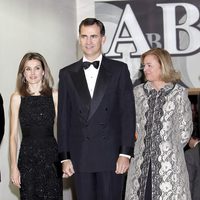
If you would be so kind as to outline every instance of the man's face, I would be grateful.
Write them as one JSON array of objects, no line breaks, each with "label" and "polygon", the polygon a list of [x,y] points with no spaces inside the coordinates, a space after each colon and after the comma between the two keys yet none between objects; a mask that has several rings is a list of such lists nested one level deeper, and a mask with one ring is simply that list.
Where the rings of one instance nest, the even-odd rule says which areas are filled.
[{"label": "man's face", "polygon": [[79,40],[80,45],[83,52],[86,58],[91,61],[95,60],[101,53],[102,47],[105,41],[105,36],[102,36],[100,33],[100,29],[95,23],[94,25],[86,26],[82,26],[80,31]]}]

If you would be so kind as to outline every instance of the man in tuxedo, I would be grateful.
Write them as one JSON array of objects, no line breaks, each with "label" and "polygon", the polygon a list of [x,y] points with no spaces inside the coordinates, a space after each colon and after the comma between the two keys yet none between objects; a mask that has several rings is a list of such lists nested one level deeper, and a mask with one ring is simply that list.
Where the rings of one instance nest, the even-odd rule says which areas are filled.
[{"label": "man in tuxedo", "polygon": [[189,142],[189,145],[190,149],[186,151],[185,152],[185,158],[187,166],[189,176],[190,184],[190,188],[192,199],[193,200],[199,200],[200,198],[200,140],[198,137],[192,136]]},{"label": "man in tuxedo", "polygon": [[58,119],[58,141],[59,155],[63,165],[63,176],[68,177],[73,175],[75,182],[76,195],[78,200],[121,200],[124,183],[124,177],[129,167],[129,160],[133,153],[135,125],[135,110],[132,84],[127,65],[124,63],[106,58],[102,53],[102,46],[105,41],[105,28],[102,22],[94,18],[87,18],[81,22],[79,29],[79,40],[80,46],[83,52],[83,58],[80,60],[60,70],[59,77]]}]

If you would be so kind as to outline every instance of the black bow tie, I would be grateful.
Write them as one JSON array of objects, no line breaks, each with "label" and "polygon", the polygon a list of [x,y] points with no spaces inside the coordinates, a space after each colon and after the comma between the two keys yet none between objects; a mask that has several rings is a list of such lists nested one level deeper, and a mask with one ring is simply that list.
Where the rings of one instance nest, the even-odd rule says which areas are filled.
[{"label": "black bow tie", "polygon": [[97,70],[99,66],[99,61],[89,62],[85,61],[84,63],[83,61],[83,68],[85,69],[87,69],[91,66],[89,65],[93,65]]}]

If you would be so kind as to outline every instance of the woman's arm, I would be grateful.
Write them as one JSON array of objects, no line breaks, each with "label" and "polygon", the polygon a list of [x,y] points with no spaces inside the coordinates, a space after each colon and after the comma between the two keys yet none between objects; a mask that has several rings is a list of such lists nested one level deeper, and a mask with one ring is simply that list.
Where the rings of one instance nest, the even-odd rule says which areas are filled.
[{"label": "woman's arm", "polygon": [[183,145],[184,146],[188,143],[191,136],[193,130],[192,113],[190,100],[189,100],[187,91],[185,88],[182,93],[180,104],[181,108],[181,112],[179,116],[180,120],[180,128],[181,138],[181,142]]},{"label": "woman's arm", "polygon": [[56,118],[57,118],[57,114],[58,100],[58,91],[54,89],[53,92],[54,108],[55,107]]},{"label": "woman's arm", "polygon": [[18,131],[19,133],[18,127],[19,129],[18,120],[19,108],[21,100],[21,98],[19,94],[15,93],[11,96],[10,103],[10,138],[9,145],[10,151],[11,175],[11,179],[12,183],[19,187],[20,187],[20,174],[17,165],[17,156],[18,138]]}]

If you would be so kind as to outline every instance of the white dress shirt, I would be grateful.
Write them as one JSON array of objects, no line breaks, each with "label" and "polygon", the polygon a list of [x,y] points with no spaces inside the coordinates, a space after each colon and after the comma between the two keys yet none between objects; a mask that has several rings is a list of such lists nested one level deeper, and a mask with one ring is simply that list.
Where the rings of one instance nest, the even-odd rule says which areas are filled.
[{"label": "white dress shirt", "polygon": [[[94,91],[97,78],[100,66],[101,65],[102,55],[101,55],[96,59],[95,60],[95,61],[99,61],[99,66],[97,70],[93,65],[86,69],[84,69],[86,79],[88,87],[88,88],[92,99]],[[87,61],[90,62],[92,61],[87,60],[84,56],[83,58],[83,62]]]}]

